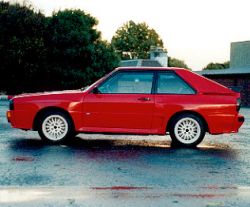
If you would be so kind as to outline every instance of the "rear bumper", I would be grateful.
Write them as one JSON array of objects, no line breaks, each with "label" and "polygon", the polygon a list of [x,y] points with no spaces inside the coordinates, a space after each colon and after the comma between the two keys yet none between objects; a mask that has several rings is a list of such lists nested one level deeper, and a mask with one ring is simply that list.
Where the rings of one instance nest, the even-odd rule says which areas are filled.
[{"label": "rear bumper", "polygon": [[244,116],[239,116],[238,118],[238,122],[243,123],[244,123],[245,120]]},{"label": "rear bumper", "polygon": [[209,131],[210,134],[214,134],[233,133],[237,133],[244,122],[245,120],[244,116],[241,115],[237,113],[235,114],[227,115],[225,116],[224,114],[214,115],[210,116],[208,120],[207,118],[208,123]]},{"label": "rear bumper", "polygon": [[244,116],[240,115],[238,115],[235,120],[233,125],[234,131],[234,132],[238,132],[240,127],[241,127],[245,120]]}]

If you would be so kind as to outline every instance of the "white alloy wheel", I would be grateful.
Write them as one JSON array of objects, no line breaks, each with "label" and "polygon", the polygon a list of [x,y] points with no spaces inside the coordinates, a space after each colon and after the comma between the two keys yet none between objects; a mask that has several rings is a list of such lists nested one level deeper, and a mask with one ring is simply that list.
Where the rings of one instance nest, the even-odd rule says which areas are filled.
[{"label": "white alloy wheel", "polygon": [[68,132],[69,128],[68,123],[64,117],[60,115],[50,115],[43,121],[42,126],[42,131],[44,135],[48,140],[55,141],[59,141],[65,137]]},{"label": "white alloy wheel", "polygon": [[190,144],[194,143],[200,138],[201,132],[201,127],[199,123],[194,119],[190,117],[186,117],[179,120],[178,121],[175,125],[174,128],[174,132],[176,139],[178,139],[179,142],[185,144]]}]

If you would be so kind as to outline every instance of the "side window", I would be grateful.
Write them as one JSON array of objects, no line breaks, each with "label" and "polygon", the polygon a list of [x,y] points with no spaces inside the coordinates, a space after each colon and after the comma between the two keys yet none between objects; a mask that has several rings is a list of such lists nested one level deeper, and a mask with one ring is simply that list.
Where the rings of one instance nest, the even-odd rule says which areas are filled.
[{"label": "side window", "polygon": [[153,72],[136,72],[130,71],[132,72],[119,72],[105,82],[99,87],[98,88],[99,92],[105,94],[120,94],[118,93],[125,94],[150,94],[152,89],[153,77]]},{"label": "side window", "polygon": [[195,94],[195,91],[185,82],[176,74],[172,72],[159,72],[158,74],[157,89],[157,93],[160,94]]}]

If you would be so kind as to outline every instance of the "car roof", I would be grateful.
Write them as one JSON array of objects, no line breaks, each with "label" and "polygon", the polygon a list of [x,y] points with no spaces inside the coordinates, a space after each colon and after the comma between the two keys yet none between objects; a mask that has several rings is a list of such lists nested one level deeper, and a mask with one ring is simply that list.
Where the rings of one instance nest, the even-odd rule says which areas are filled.
[{"label": "car roof", "polygon": [[147,70],[164,71],[162,70],[170,71],[174,71],[180,76],[195,89],[199,92],[208,93],[215,93],[213,92],[222,93],[235,93],[231,91],[231,90],[224,86],[216,82],[206,78],[200,75],[189,70],[184,68],[172,67],[120,67],[115,69],[115,71],[124,70],[130,70],[143,71]]},{"label": "car roof", "polygon": [[116,68],[116,70],[187,70],[189,69],[174,67],[120,67]]}]

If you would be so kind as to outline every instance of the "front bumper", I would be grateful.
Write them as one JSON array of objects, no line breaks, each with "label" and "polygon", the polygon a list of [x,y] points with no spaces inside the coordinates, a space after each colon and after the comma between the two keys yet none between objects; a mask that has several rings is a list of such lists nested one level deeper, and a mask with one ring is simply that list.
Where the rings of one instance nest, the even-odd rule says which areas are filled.
[{"label": "front bumper", "polygon": [[12,114],[10,110],[9,109],[6,113],[6,117],[8,122],[11,123]]},{"label": "front bumper", "polygon": [[8,121],[11,125],[13,128],[17,128],[27,130],[32,129],[33,125],[34,116],[36,116],[32,113],[27,113],[27,110],[18,110],[14,109],[16,110],[8,110],[6,113],[6,117]]},{"label": "front bumper", "polygon": [[10,123],[13,128],[21,128],[17,125],[16,121],[17,122],[16,120],[17,118],[14,110],[8,110],[6,113],[6,117],[8,122]]},{"label": "front bumper", "polygon": [[15,124],[14,116],[14,112],[12,110],[8,110],[6,113],[6,116],[7,120],[11,125],[11,126],[15,128],[14,124],[15,126],[14,122]]}]

